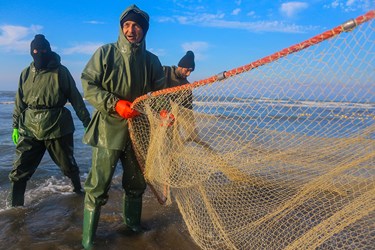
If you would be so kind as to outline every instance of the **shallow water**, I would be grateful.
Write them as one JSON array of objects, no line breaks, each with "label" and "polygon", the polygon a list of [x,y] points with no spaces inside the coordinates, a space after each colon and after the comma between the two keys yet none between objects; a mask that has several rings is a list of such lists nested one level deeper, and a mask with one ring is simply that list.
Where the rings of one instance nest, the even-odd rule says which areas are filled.
[{"label": "shallow water", "polygon": [[[10,184],[8,179],[15,153],[15,147],[11,139],[12,129],[12,117],[14,92],[0,92],[0,249],[55,250],[82,249],[81,242],[83,215],[83,203],[84,197],[74,194],[69,179],[63,176],[58,168],[46,153],[36,172],[28,182],[25,197],[25,207],[15,208],[10,208],[8,200]],[[199,249],[190,236],[175,203],[170,206],[163,206],[159,204],[153,194],[147,189],[143,200],[142,223],[149,231],[139,235],[131,234],[124,227],[122,216],[122,201],[123,191],[121,185],[121,167],[118,166],[113,180],[108,202],[102,209],[95,242],[95,249]],[[83,126],[70,106],[76,129],[74,134],[75,156],[81,172],[81,183],[85,180],[91,164],[91,148],[81,142],[83,134]],[[87,103],[90,113],[93,108]]]},{"label": "shallow water", "polygon": [[[71,193],[67,194],[57,194],[46,197],[36,204],[23,207],[10,209],[0,212],[0,249],[82,249],[81,244],[83,209],[83,196]],[[95,249],[184,249],[199,249],[192,240],[184,224],[176,206],[161,206],[157,201],[148,189],[145,195],[142,216],[142,224],[149,230],[142,234],[132,234],[124,228],[122,216],[122,191],[119,182],[111,187],[109,203],[103,206],[95,240]]]},{"label": "shallow water", "polygon": [[[13,104],[11,100],[14,93],[6,93],[0,92],[0,230],[0,249],[81,249],[81,242],[83,211],[83,196],[74,195],[69,180],[63,176],[58,168],[46,153],[36,172],[28,183],[25,199],[25,208],[10,208],[7,199],[10,186],[8,176],[13,161],[15,148],[11,139],[12,128],[11,123]],[[142,223],[151,230],[139,235],[135,235],[127,232],[123,224],[122,209],[121,167],[117,167],[108,202],[102,209],[94,249],[199,249],[190,236],[188,231],[175,202],[170,206],[160,206],[153,194],[148,189],[144,197],[144,207],[142,215]],[[83,126],[72,111],[76,129],[74,136],[75,149],[75,157],[81,171],[81,182],[85,180],[91,164],[91,148],[81,142],[83,134]],[[361,126],[369,126],[374,124],[373,115],[375,111],[375,106],[371,104],[357,109],[350,108],[352,117],[343,123],[341,134],[357,132]],[[335,138],[338,134],[332,134],[330,128],[337,125],[335,115],[337,111],[335,106],[327,113],[325,122],[330,124],[324,134]],[[294,130],[293,126],[288,126],[289,119],[287,115],[283,123],[280,118],[274,119],[270,126],[276,129],[286,127]],[[302,117],[291,117],[295,119],[301,119],[300,133],[304,131],[315,124]],[[320,109],[310,104],[301,113],[314,113],[310,109]],[[263,124],[253,124],[250,118],[247,126],[263,126]],[[279,104],[280,111],[285,111],[283,103]],[[339,112],[349,113],[346,109],[340,107]],[[92,107],[88,105],[89,110],[92,111]]]}]

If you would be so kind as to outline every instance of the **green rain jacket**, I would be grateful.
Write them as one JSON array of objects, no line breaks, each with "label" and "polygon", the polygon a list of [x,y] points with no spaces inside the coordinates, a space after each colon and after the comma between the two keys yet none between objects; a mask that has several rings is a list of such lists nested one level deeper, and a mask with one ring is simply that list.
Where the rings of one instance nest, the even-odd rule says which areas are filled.
[{"label": "green rain jacket", "polygon": [[165,80],[168,88],[179,86],[189,83],[189,81],[185,78],[181,78],[176,74],[177,66],[163,66],[163,68],[165,76]]},{"label": "green rain jacket", "polygon": [[48,69],[36,70],[33,62],[26,68],[22,72],[20,76],[18,90],[16,95],[15,106],[13,114],[13,128],[18,128],[20,135],[35,138],[39,140],[55,139],[74,132],[75,127],[73,121],[70,110],[64,107],[68,100],[72,105],[78,117],[82,122],[84,127],[87,127],[90,121],[90,114],[86,107],[81,95],[76,87],[75,82],[67,68],[60,63],[60,56],[52,51],[52,58],[46,68]]},{"label": "green rain jacket", "polygon": [[[164,76],[161,64],[157,56],[146,50],[145,36],[139,44],[131,44],[123,34],[121,26],[119,21],[119,36],[116,43],[107,44],[99,48],[94,54],[87,64],[81,75],[84,96],[95,108],[92,119],[83,138],[83,142],[95,147],[101,147],[113,150],[124,150],[129,138],[127,119],[120,117],[115,110],[115,105],[120,99],[132,102],[138,97],[153,91],[159,90],[164,88]],[[121,14],[120,21],[131,9],[141,14],[149,21],[149,16],[134,5],[132,5]]]},{"label": "green rain jacket", "polygon": [[[176,74],[177,66],[163,66],[163,70],[165,75],[165,79],[166,85],[169,88],[179,86],[186,84],[190,83],[189,82],[186,78],[181,78]],[[189,109],[193,109],[193,98],[192,91],[188,90],[182,93],[183,97],[175,97],[175,98],[180,100],[181,104],[186,108]],[[177,93],[177,95],[181,95],[181,93]]]}]

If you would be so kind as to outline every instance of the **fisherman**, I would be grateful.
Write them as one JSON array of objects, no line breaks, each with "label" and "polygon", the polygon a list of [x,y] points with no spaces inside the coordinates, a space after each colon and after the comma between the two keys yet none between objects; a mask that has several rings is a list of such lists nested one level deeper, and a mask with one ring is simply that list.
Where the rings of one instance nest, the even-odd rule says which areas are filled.
[{"label": "fisherman", "polygon": [[[194,53],[191,51],[187,51],[185,55],[182,57],[178,63],[178,66],[163,66],[164,73],[165,75],[165,79],[167,87],[175,87],[190,83],[187,79],[194,70],[195,68]],[[188,109],[192,109],[192,92],[193,91],[189,90],[185,92],[187,93],[183,93],[183,98],[182,105]]]},{"label": "fisherman", "polygon": [[142,208],[142,197],[146,187],[146,183],[137,161],[129,135],[128,126],[128,120],[136,117],[139,113],[131,108],[132,102],[138,97],[153,91],[165,88],[163,69],[158,57],[146,50],[145,38],[149,27],[149,15],[135,5],[131,5],[121,14],[119,22],[119,36],[117,42],[104,45],[97,50],[86,65],[81,77],[85,97],[95,108],[91,122],[84,137],[83,141],[93,147],[91,168],[84,186],[85,191],[84,214],[82,244],[86,250],[93,247],[93,240],[98,224],[101,207],[106,204],[113,174],[119,159],[123,168],[122,185],[125,191],[123,202],[123,210],[124,222],[128,229],[134,232],[143,232],[140,224]]},{"label": "fisherman", "polygon": [[16,148],[16,158],[13,164],[13,168],[9,175],[11,183],[11,206],[23,206],[27,180],[31,178],[40,163],[45,152],[47,150],[52,159],[60,168],[65,176],[71,179],[75,193],[82,193],[79,171],[74,155],[73,133],[75,129],[70,110],[63,106],[69,101],[74,109],[84,128],[88,126],[90,119],[90,115],[70,73],[68,69],[60,63],[60,56],[51,50],[50,44],[43,34],[38,34],[31,43],[30,50],[33,61],[30,65],[22,71],[16,96],[13,117],[13,131],[12,138]]},{"label": "fisherman", "polygon": [[181,58],[177,65],[178,66],[163,66],[164,71],[167,84],[167,87],[174,87],[189,83],[187,79],[194,70],[195,68],[194,53],[191,51],[187,51],[185,55]]}]

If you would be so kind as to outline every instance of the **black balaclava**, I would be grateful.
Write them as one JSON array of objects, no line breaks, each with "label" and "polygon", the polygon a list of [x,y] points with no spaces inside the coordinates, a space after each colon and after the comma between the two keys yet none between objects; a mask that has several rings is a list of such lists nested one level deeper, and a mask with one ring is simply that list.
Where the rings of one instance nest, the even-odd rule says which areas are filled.
[{"label": "black balaclava", "polygon": [[186,55],[182,57],[178,64],[179,67],[192,69],[193,72],[195,68],[194,56],[194,53],[191,51],[187,51]]},{"label": "black balaclava", "polygon": [[[51,50],[50,43],[46,40],[44,35],[40,34],[36,34],[34,39],[31,43],[30,48],[31,56],[33,57],[34,61],[34,65],[37,70],[43,69],[47,68],[47,66],[51,58]],[[32,52],[37,49],[37,53]]]}]

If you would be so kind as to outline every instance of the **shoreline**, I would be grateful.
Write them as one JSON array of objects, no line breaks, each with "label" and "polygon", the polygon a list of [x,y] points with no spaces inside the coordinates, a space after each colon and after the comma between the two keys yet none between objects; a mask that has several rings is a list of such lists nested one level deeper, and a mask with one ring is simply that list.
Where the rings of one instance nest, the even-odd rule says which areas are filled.
[{"label": "shoreline", "polygon": [[[27,249],[31,250],[56,249],[82,249],[81,242],[83,215],[83,206],[84,196],[73,194],[66,195],[54,195],[46,198],[37,204],[24,207],[8,209],[0,213],[0,249]],[[149,230],[141,234],[135,234],[127,231],[123,223],[122,214],[122,203],[123,191],[121,185],[117,184],[111,187],[107,204],[102,207],[96,238],[94,242],[94,249],[114,249],[125,248],[137,250],[146,249],[189,249],[196,250],[200,249],[194,242],[190,235],[175,202],[168,206],[160,205],[148,187],[143,197],[142,225]]]}]

